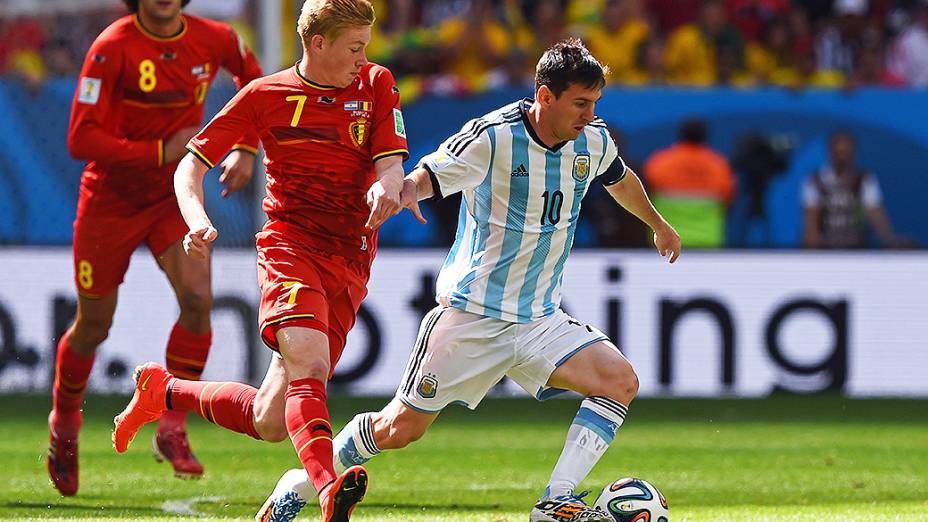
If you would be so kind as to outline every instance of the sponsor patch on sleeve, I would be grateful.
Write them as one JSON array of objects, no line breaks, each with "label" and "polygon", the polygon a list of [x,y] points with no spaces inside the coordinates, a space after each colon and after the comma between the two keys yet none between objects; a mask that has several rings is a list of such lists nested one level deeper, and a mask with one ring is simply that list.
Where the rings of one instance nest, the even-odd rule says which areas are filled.
[{"label": "sponsor patch on sleeve", "polygon": [[433,154],[427,158],[426,162],[430,168],[435,171],[439,171],[443,170],[457,162],[456,158],[450,155],[445,151],[441,150]]},{"label": "sponsor patch on sleeve", "polygon": [[393,110],[395,133],[398,137],[406,138],[405,127],[403,117],[401,112],[398,108],[394,108]]},{"label": "sponsor patch on sleeve", "polygon": [[99,99],[101,87],[101,79],[86,77],[82,77],[79,87],[78,102],[92,105],[96,105]]}]

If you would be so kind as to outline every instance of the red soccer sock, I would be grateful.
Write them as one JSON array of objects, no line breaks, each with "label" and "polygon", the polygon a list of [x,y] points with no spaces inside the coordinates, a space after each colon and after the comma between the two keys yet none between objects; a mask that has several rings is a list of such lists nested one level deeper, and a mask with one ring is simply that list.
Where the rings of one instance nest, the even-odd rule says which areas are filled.
[{"label": "red soccer sock", "polygon": [[[166,352],[166,367],[174,376],[187,380],[199,381],[203,371],[211,344],[211,332],[200,335],[194,333],[186,329],[179,322],[174,325],[168,341]],[[186,423],[186,411],[178,410],[166,411],[159,420],[158,431],[184,430]]]},{"label": "red soccer sock", "polygon": [[257,389],[245,384],[234,382],[212,382],[192,381],[175,378],[170,382],[166,399],[169,410],[184,412],[191,411],[210,422],[239,433],[245,434],[259,440],[263,440],[255,427],[253,410]]},{"label": "red soccer sock", "polygon": [[68,342],[70,330],[63,335],[58,344],[57,350],[55,379],[53,389],[53,409],[59,419],[78,415],[83,401],[84,394],[94,362],[94,356],[82,357],[71,350]]},{"label": "red soccer sock", "polygon": [[321,490],[336,478],[333,466],[333,451],[332,434],[326,402],[325,384],[317,379],[308,378],[291,381],[286,394],[286,421],[289,434],[297,453],[317,492]]}]

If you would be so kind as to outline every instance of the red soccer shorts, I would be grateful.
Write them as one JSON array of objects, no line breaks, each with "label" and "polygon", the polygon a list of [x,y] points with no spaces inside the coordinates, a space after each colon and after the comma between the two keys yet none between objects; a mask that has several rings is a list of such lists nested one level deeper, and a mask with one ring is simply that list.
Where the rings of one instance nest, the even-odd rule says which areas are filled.
[{"label": "red soccer shorts", "polygon": [[257,264],[258,281],[262,295],[258,320],[263,341],[273,350],[278,351],[277,331],[283,327],[299,326],[319,330],[328,336],[330,355],[330,372],[333,372],[345,346],[346,338],[355,321],[358,310],[367,293],[368,265],[326,255],[307,249],[298,237],[265,227],[257,236],[258,259]]},{"label": "red soccer shorts", "polygon": [[[144,243],[156,258],[172,244],[181,240],[188,230],[174,197],[170,197],[152,205],[129,213],[121,212],[107,212],[107,208],[95,209],[91,212],[79,211],[74,224],[74,240],[73,244],[75,277],[78,292],[83,296],[92,298],[105,296],[117,288],[122,282],[129,265],[131,255],[138,246]],[[84,205],[78,205],[82,210]]]}]

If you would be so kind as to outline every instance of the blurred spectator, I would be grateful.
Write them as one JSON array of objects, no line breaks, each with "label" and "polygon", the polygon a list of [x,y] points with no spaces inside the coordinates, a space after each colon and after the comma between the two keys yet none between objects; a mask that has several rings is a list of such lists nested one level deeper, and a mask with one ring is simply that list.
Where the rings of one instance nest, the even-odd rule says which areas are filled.
[{"label": "blurred spectator", "polygon": [[433,27],[437,26],[447,19],[452,17],[461,16],[462,13],[466,13],[471,4],[471,0],[422,0],[417,3],[421,4],[422,16],[422,25]]},{"label": "blurred spectator", "polygon": [[531,62],[535,63],[545,50],[568,36],[565,18],[563,0],[536,0],[529,3],[532,9],[530,13],[531,33],[534,37],[534,49]]},{"label": "blurred spectator", "polygon": [[821,69],[817,68],[817,55],[814,48],[810,47],[804,49],[800,48],[797,53],[797,69],[779,69],[773,78],[773,83],[795,89],[812,88],[824,88],[837,89],[845,86],[845,77],[840,71]]},{"label": "blurred spectator", "polygon": [[883,53],[877,48],[866,48],[862,50],[855,67],[854,75],[847,86],[852,88],[866,86],[897,87],[905,86],[905,80],[891,73],[884,65]]},{"label": "blurred spectator", "polygon": [[637,48],[650,36],[650,29],[644,11],[642,0],[608,0],[600,22],[589,29],[585,40],[591,52],[603,63],[609,65],[614,82],[626,83],[626,76],[633,70]]},{"label": "blurred spectator", "polygon": [[908,246],[910,241],[895,235],[883,206],[881,192],[875,177],[857,166],[855,161],[856,147],[853,137],[848,132],[840,131],[833,135],[830,141],[830,162],[808,178],[803,185],[802,202],[804,209],[804,245],[809,248],[865,248],[868,243],[868,222],[876,232],[883,246],[892,247]]},{"label": "blurred spectator", "polygon": [[816,68],[825,71],[838,71],[845,75],[852,73],[855,51],[860,46],[861,34],[864,27],[864,17],[868,8],[867,0],[835,0],[833,7],[834,17],[824,20],[815,41],[815,52],[817,59]]},{"label": "blurred spectator", "polygon": [[789,0],[727,0],[728,17],[746,40],[753,41],[761,39],[766,28],[772,21],[785,15],[791,6]]},{"label": "blurred spectator", "polygon": [[41,54],[47,40],[47,34],[43,26],[38,19],[20,17],[9,21],[0,20],[0,73],[11,74],[21,77],[31,88],[37,87],[44,79],[47,72]]},{"label": "blurred spectator", "polygon": [[621,74],[621,81],[626,84],[634,86],[655,85],[663,85],[667,83],[666,72],[664,66],[664,44],[658,37],[651,37],[642,41],[635,50],[633,65],[629,70]]},{"label": "blurred spectator", "polygon": [[439,56],[432,52],[433,36],[427,28],[418,27],[417,17],[418,13],[414,0],[391,0],[389,7],[382,5],[377,12],[378,19],[372,28],[372,40],[366,52],[369,60],[389,67],[397,76],[433,74],[437,71]]},{"label": "blurred spectator", "polygon": [[788,156],[794,145],[791,141],[782,139],[774,140],[762,134],[749,133],[739,138],[732,157],[732,165],[739,177],[739,187],[744,199],[745,204],[738,207],[742,218],[733,220],[738,224],[738,229],[733,231],[734,246],[747,246],[749,230],[756,225],[761,225],[762,245],[769,245],[772,237],[771,221],[767,211],[767,192],[770,184],[775,177],[783,173],[786,169]]},{"label": "blurred spectator", "polygon": [[794,48],[788,25],[784,19],[776,18],[770,20],[764,29],[762,39],[748,43],[746,50],[746,63],[752,75],[762,84],[772,83],[772,79],[783,75],[782,69],[795,69],[797,62],[794,52]]},{"label": "blurred spectator", "polygon": [[812,32],[809,16],[805,8],[799,5],[793,5],[786,15],[789,35],[793,45],[794,53],[799,52],[799,49],[806,49],[814,45],[814,36]]},{"label": "blurred spectator", "polygon": [[657,29],[661,34],[669,34],[681,26],[696,20],[702,3],[704,3],[700,0],[647,0],[647,6],[648,10],[655,18]]},{"label": "blurred spectator", "polygon": [[447,18],[437,27],[437,37],[441,61],[445,66],[445,71],[450,74],[467,89],[471,91],[480,91],[486,87],[489,79],[488,73],[505,62],[508,52],[519,45],[512,32],[503,23],[491,0],[472,0],[464,14]]},{"label": "blurred spectator", "polygon": [[80,64],[68,42],[63,38],[56,36],[49,41],[43,52],[44,61],[46,65],[49,77],[58,78],[64,78],[76,76],[79,72]]},{"label": "blurred spectator", "polygon": [[716,57],[717,49],[722,46],[729,46],[737,50],[739,61],[743,47],[741,38],[736,29],[728,23],[724,5],[721,0],[706,0],[700,8],[698,22],[682,25],[672,33],[668,39],[665,52],[665,61],[669,83],[696,86],[709,86],[716,82]]},{"label": "blurred spectator", "polygon": [[754,86],[757,83],[754,77],[743,65],[739,49],[726,45],[717,48],[716,57],[716,85],[738,88],[745,88]]},{"label": "blurred spectator", "polygon": [[531,69],[532,63],[530,63],[526,54],[521,48],[513,48],[508,52],[502,65],[498,68],[490,72],[488,84],[488,88],[492,89],[503,88],[523,88],[532,89],[534,85],[534,77]]},{"label": "blurred spectator", "polygon": [[607,5],[612,0],[568,0],[564,10],[567,23],[573,33],[584,34],[587,28],[593,26],[601,20],[601,16]]},{"label": "blurred spectator", "polygon": [[889,71],[894,75],[904,80],[908,85],[921,88],[928,87],[928,0],[919,0],[917,7],[915,8],[913,21],[899,36],[893,45],[888,64]]},{"label": "blurred spectator", "polygon": [[645,162],[644,175],[655,206],[680,233],[685,248],[717,248],[723,246],[726,230],[727,208],[733,203],[736,191],[736,181],[728,162],[724,157],[706,145],[707,131],[705,123],[698,119],[690,119],[683,122],[680,128],[680,141],[668,148],[656,152]]}]

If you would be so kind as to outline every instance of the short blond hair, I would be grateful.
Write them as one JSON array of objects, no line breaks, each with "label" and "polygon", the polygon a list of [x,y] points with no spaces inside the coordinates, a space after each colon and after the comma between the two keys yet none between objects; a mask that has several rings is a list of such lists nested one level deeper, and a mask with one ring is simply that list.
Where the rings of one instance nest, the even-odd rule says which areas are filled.
[{"label": "short blond hair", "polygon": [[308,46],[313,36],[318,34],[328,38],[336,38],[347,28],[357,26],[368,26],[373,24],[376,18],[372,4],[369,0],[306,0],[303,4],[297,25],[297,32],[301,36],[304,46]]}]

